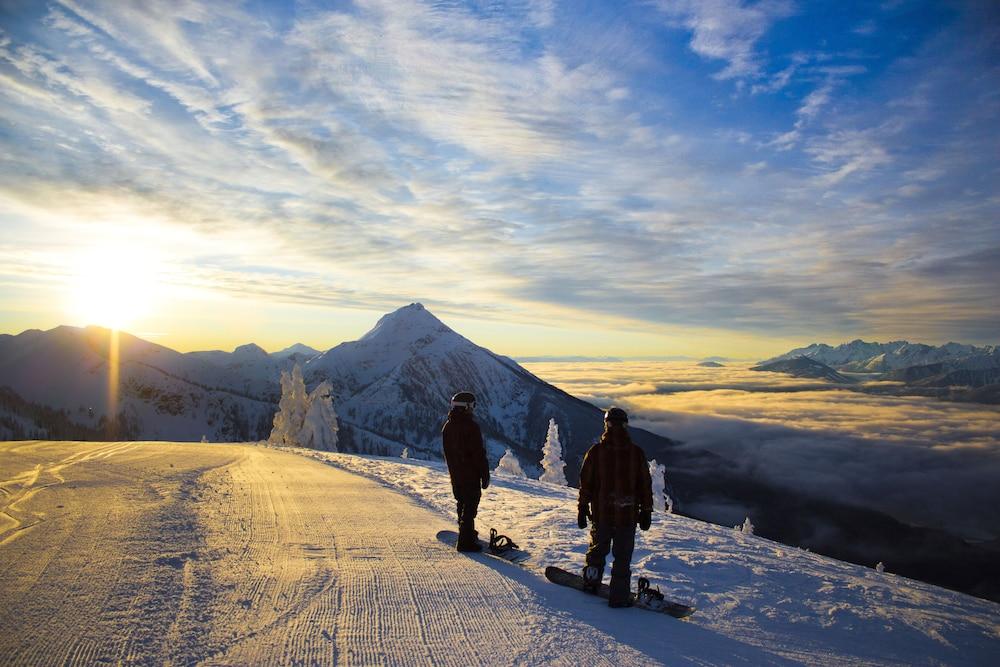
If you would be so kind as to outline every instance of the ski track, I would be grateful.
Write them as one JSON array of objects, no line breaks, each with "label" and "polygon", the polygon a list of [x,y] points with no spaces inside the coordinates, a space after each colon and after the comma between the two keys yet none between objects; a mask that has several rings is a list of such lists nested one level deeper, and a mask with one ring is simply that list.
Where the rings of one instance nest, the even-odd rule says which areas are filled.
[{"label": "ski track", "polygon": [[459,554],[436,541],[435,533],[453,523],[411,499],[363,477],[289,453],[244,445],[20,442],[0,444],[0,503],[7,518],[0,534],[0,663],[7,665],[192,664],[346,664],[455,665],[532,664],[601,665],[658,663],[634,638],[625,642],[575,612],[579,594],[550,591],[533,575],[514,566]]}]

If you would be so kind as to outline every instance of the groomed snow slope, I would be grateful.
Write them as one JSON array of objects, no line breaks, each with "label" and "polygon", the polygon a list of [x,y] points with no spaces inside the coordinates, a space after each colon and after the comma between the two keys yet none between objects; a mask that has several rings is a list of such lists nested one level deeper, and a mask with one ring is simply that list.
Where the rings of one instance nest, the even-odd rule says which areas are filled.
[{"label": "groomed snow slope", "polygon": [[[846,563],[733,530],[679,516],[656,513],[650,532],[638,532],[632,577],[645,576],[674,599],[696,605],[698,612],[683,622],[637,610],[609,610],[602,600],[583,596],[575,602],[578,617],[600,624],[613,637],[630,637],[648,655],[667,664],[952,665],[995,665],[1000,653],[1000,605],[921,582]],[[482,534],[494,525],[533,555],[525,565],[540,580],[545,566],[553,564],[576,572],[582,565],[587,533],[576,527],[576,489],[496,475],[482,500],[477,526]],[[455,510],[444,463],[314,452],[300,449],[295,451],[368,476],[405,493],[443,515],[451,517]]]},{"label": "groomed snow slope", "polygon": [[26,442],[0,444],[0,656],[2,664],[503,664],[991,664],[1000,649],[1000,608],[995,604],[826,559],[699,522],[659,515],[652,531],[639,537],[637,567],[671,592],[700,606],[697,614],[684,622],[638,610],[609,610],[600,600],[549,584],[539,573],[547,562],[577,567],[585,535],[575,527],[573,490],[530,481],[497,480],[484,497],[481,525],[501,527],[535,555],[525,569],[479,556],[458,555],[435,540],[436,531],[454,525],[448,479],[439,464],[274,449],[250,445]]}]

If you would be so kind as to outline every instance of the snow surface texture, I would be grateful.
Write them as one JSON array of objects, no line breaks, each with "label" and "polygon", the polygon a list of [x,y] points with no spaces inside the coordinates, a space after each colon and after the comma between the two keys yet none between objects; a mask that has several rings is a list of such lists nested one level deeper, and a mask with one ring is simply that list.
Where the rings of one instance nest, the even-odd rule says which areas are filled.
[{"label": "snow surface texture", "polygon": [[0,581],[0,655],[5,665],[170,664],[633,665],[778,665],[993,664],[1000,648],[1000,605],[818,556],[716,526],[657,512],[651,531],[639,534],[633,568],[676,598],[696,603],[699,611],[685,622],[638,610],[611,610],[600,600],[548,583],[540,572],[547,563],[575,570],[581,563],[586,534],[575,527],[575,490],[534,480],[498,478],[484,494],[479,525],[497,527],[533,554],[525,568],[452,551],[434,539],[437,531],[454,527],[454,505],[444,464],[246,445],[210,445],[154,442],[124,443],[0,442],[0,560],[5,569]]},{"label": "snow surface texture", "polygon": [[[991,665],[1000,653],[1000,605],[924,583],[828,558],[741,532],[676,515],[656,512],[649,532],[638,531],[632,570],[634,587],[637,576],[645,576],[671,598],[697,606],[695,615],[682,622],[633,609],[619,614],[592,597],[579,600],[579,613],[591,623],[600,617],[616,638],[642,636],[638,644],[649,657],[666,664],[730,665],[735,664],[878,665]],[[581,568],[588,535],[576,527],[577,490],[533,480],[497,477],[484,493],[476,525],[483,531],[495,527],[532,554],[524,566],[542,579],[545,565],[555,565],[574,572]],[[454,502],[444,463],[297,451],[396,488],[448,518],[454,514]]]},{"label": "snow surface texture", "polygon": [[540,477],[540,481],[566,486],[567,482],[564,470],[565,466],[562,456],[562,449],[559,439],[559,430],[555,419],[551,417],[548,427],[547,436],[542,448],[542,465],[543,471]]},{"label": "snow surface texture", "polygon": [[578,610],[579,593],[558,591],[529,572],[508,564],[467,557],[440,543],[434,535],[453,526],[444,516],[371,480],[276,449],[255,446],[160,443],[77,443],[26,442],[0,444],[0,481],[7,492],[1,499],[7,512],[0,528],[0,558],[5,570],[0,580],[0,663],[7,665],[175,664],[286,665],[346,664],[351,665],[624,665],[656,663],[647,639],[662,619],[627,630],[604,609]]}]

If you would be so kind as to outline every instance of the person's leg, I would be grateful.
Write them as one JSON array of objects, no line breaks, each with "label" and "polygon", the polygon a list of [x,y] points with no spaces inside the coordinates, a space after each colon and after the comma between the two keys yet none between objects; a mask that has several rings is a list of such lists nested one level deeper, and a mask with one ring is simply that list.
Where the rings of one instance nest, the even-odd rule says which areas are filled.
[{"label": "person's leg", "polygon": [[614,559],[611,576],[609,606],[617,607],[624,606],[631,606],[630,582],[631,572],[630,567],[631,559],[634,549],[635,534],[636,526],[630,523],[629,525],[616,527],[613,532],[612,553]]},{"label": "person's leg", "polygon": [[602,580],[607,556],[611,549],[612,533],[612,527],[604,523],[595,523],[591,524],[590,539],[590,544],[586,554],[586,565],[583,572],[585,583],[585,589],[591,592],[596,592]]},{"label": "person's leg", "polygon": [[475,520],[478,514],[478,507],[481,500],[482,492],[480,487],[477,485],[470,488],[466,497],[465,519],[468,525],[468,529],[473,540],[478,539],[478,534],[475,527]]},{"label": "person's leg", "polygon": [[478,512],[478,504],[481,497],[481,491],[478,486],[469,486],[458,489],[459,521],[459,534],[457,546],[458,551],[481,551],[475,528],[475,518]]}]

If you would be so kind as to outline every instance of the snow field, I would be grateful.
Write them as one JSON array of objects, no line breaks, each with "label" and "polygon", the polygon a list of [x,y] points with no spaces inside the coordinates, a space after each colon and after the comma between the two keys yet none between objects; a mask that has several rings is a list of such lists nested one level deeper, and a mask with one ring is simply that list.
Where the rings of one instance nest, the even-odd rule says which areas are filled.
[{"label": "snow field", "polygon": [[[633,564],[633,587],[638,576],[646,576],[670,597],[697,606],[697,613],[682,623],[694,625],[743,646],[761,649],[769,659],[805,664],[840,665],[991,665],[1000,655],[1000,605],[927,584],[843,562],[723,527],[656,511],[650,532],[638,531]],[[576,527],[576,489],[499,474],[484,493],[476,526],[483,537],[494,526],[532,554],[524,566],[536,577],[543,577],[544,566],[556,565],[575,572],[582,566],[588,533]],[[454,503],[444,463],[328,453],[297,449],[299,453],[366,476],[401,491],[454,522]],[[652,615],[640,610],[607,612],[633,623],[637,614]],[[658,656],[669,662],[688,653],[681,645],[677,653]],[[731,664],[731,659],[716,663],[705,655],[706,664]],[[666,626],[663,632],[685,632]]]},{"label": "snow field", "polygon": [[1000,613],[993,603],[790,548],[726,528],[656,513],[652,531],[639,534],[633,568],[676,598],[696,604],[699,611],[685,622],[639,610],[609,610],[603,601],[546,582],[541,571],[549,563],[576,570],[581,562],[587,535],[575,527],[575,489],[498,474],[483,497],[479,525],[484,534],[492,524],[533,554],[525,567],[457,553],[435,540],[437,530],[454,527],[453,502],[444,464],[236,444],[0,442],[0,663],[7,665],[177,664],[642,665],[992,665],[1000,651]]},{"label": "snow field", "polygon": [[578,617],[575,591],[546,592],[545,584],[523,569],[464,556],[437,541],[435,534],[452,523],[409,497],[363,477],[285,451],[257,446],[165,443],[20,443],[0,443],[0,510],[10,513],[0,546],[4,575],[0,580],[0,660],[4,665],[183,664],[274,665],[525,665],[548,664],[583,665],[657,664],[664,651],[617,627]]}]

